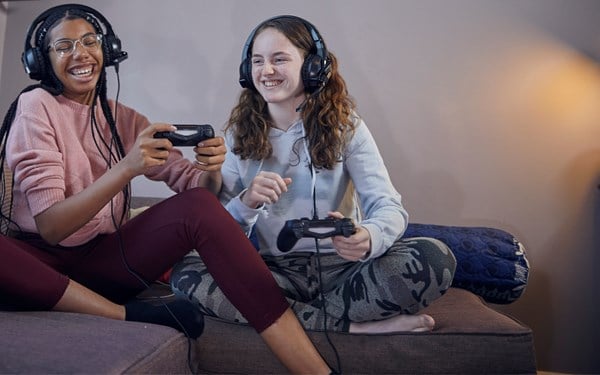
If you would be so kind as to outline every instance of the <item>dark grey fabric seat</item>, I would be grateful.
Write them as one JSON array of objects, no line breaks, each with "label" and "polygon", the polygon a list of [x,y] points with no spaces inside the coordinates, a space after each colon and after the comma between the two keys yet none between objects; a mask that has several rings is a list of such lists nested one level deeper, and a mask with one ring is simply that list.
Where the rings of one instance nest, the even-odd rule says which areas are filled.
[{"label": "dark grey fabric seat", "polygon": [[0,374],[40,374],[61,373],[79,374],[140,373],[189,373],[187,362],[188,339],[172,328],[133,322],[127,322],[80,314],[55,312],[14,312],[0,311]]},{"label": "dark grey fabric seat", "polygon": [[[532,330],[508,316],[490,308],[477,295],[462,289],[452,288],[424,311],[433,316],[436,321],[436,327],[432,332],[420,333],[405,333],[374,335],[362,335],[331,333],[329,335],[340,357],[342,373],[348,374],[536,374],[536,369]],[[198,359],[201,372],[248,373],[281,373],[286,371],[269,352],[252,328],[207,318]],[[335,356],[323,332],[309,332],[310,336],[331,365],[335,364]]]},{"label": "dark grey fabric seat", "polygon": [[[339,354],[344,374],[536,374],[535,354],[531,330],[517,321],[489,307],[477,296],[465,290],[452,288],[425,310],[436,319],[436,329],[426,333],[404,333],[377,335],[329,334]],[[126,322],[79,314],[51,312],[0,312],[0,373],[189,373],[188,360],[188,340],[175,329],[149,324]],[[205,332],[197,341],[191,343],[191,365],[196,373],[263,374],[285,374],[285,369],[271,353],[252,327],[207,318]],[[323,332],[308,332],[318,348],[332,366],[336,363],[334,354]]]}]

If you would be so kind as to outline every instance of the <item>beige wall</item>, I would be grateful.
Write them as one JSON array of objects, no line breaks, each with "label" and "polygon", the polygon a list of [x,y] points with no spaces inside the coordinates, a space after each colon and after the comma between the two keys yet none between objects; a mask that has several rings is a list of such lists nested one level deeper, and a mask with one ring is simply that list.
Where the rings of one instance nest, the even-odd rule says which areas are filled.
[{"label": "beige wall", "polygon": [[[296,1],[286,0],[223,1],[194,0],[105,0],[84,2],[102,11],[111,21],[131,57],[121,65],[121,100],[157,121],[208,122],[220,129],[238,93],[237,74],[242,46],[250,30],[261,20],[284,12],[306,17],[318,27],[330,48],[341,60],[341,69],[365,119],[374,134],[413,221],[455,225],[493,226],[512,232],[526,245],[532,269],[529,286],[521,299],[510,306],[499,306],[533,328],[540,370],[557,372],[600,373],[600,358],[596,353],[600,339],[599,283],[595,277],[600,255],[600,65],[586,54],[600,52],[600,2],[592,0],[317,0]],[[39,12],[57,1],[12,1],[2,67],[0,109],[3,114],[16,93],[29,82],[20,66],[24,29]],[[135,195],[168,195],[162,185],[135,180]],[[114,92],[117,83],[111,72],[109,84]]]},{"label": "beige wall", "polygon": [[5,38],[8,7],[8,2],[0,1],[0,83],[2,79],[2,69],[3,47]]}]

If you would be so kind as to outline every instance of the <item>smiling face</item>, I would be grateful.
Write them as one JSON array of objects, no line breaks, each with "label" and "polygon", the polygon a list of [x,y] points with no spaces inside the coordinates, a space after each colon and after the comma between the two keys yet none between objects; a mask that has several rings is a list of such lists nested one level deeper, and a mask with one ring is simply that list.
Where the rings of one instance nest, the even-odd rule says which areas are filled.
[{"label": "smiling face", "polygon": [[[55,74],[62,83],[64,87],[63,95],[72,100],[84,104],[91,104],[94,97],[94,91],[100,75],[103,63],[103,55],[101,46],[94,49],[85,48],[81,43],[75,42],[75,49],[72,54],[67,54],[61,58],[54,48],[50,48],[48,52],[53,70]],[[83,19],[76,19],[59,21],[52,29],[49,33],[47,38],[50,46],[62,39],[79,40],[84,36],[97,33],[92,25]]]},{"label": "smiling face", "polygon": [[252,76],[254,85],[269,106],[280,105],[295,109],[305,98],[304,88],[301,78],[301,70],[304,59],[302,52],[283,34],[275,28],[266,28],[254,38],[251,57],[252,65]]}]

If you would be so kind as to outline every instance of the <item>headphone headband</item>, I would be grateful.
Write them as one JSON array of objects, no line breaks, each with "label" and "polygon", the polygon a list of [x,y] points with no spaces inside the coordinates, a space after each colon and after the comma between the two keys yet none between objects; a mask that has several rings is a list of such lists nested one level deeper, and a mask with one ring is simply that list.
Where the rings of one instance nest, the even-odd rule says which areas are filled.
[{"label": "headphone headband", "polygon": [[[43,29],[33,47],[31,43],[31,39],[38,30],[39,26],[45,22],[50,17],[55,14],[63,14],[70,10],[76,10],[85,14],[91,18],[86,20],[93,24],[103,35],[103,51],[105,59],[105,66],[116,66],[128,57],[127,52],[121,50],[121,42],[115,34],[109,21],[98,11],[88,6],[79,4],[63,4],[48,9],[40,14],[30,25],[27,30],[24,48],[21,58],[23,66],[30,77],[35,80],[46,80],[49,76],[46,67],[44,55],[45,53],[45,48],[42,44],[48,31]],[[106,30],[102,30],[102,25]]]},{"label": "headphone headband", "polygon": [[286,19],[296,20],[302,23],[306,28],[309,33],[314,44],[314,54],[310,53],[305,59],[303,65],[301,73],[303,83],[306,91],[312,93],[325,86],[331,73],[331,66],[326,47],[322,38],[315,26],[308,21],[300,17],[292,15],[280,15],[268,19],[262,22],[252,30],[244,45],[241,58],[239,83],[244,88],[254,88],[252,77],[252,73],[251,50],[256,33],[266,24],[275,20]]}]

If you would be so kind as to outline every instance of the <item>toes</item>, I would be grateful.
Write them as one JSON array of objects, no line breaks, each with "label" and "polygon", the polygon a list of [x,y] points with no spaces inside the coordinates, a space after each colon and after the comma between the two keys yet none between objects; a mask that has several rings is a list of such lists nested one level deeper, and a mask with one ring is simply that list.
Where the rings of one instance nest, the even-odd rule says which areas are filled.
[{"label": "toes", "polygon": [[411,330],[411,332],[422,332],[431,331],[435,325],[435,323],[434,319],[430,316],[425,314],[421,314],[414,317],[417,318],[419,322],[418,326]]}]

